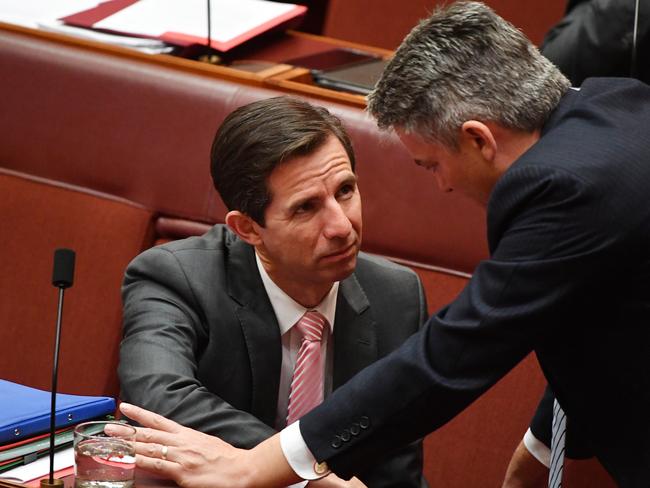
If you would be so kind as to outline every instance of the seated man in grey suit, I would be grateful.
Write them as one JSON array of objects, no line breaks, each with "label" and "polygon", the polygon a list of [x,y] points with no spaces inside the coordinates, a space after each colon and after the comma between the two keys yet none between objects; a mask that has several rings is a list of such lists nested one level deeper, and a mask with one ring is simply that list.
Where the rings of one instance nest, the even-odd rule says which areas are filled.
[{"label": "seated man in grey suit", "polygon": [[[354,171],[355,159],[349,138],[339,120],[326,110],[295,99],[281,97],[252,103],[231,112],[217,132],[211,151],[211,169],[215,186],[229,210],[225,226],[217,225],[204,235],[174,242],[142,252],[127,268],[123,289],[124,313],[124,337],[121,345],[119,372],[123,399],[154,411],[202,432],[217,435],[238,447],[251,448],[286,426],[294,373],[302,337],[296,326],[305,312],[315,310],[325,319],[320,346],[321,397],[327,395],[372,362],[392,351],[419,328],[427,312],[421,283],[413,271],[359,252],[362,231],[361,202]],[[367,486],[427,486],[422,476],[422,451],[420,441],[392,454],[390,458],[358,476]],[[309,485],[342,486],[360,481],[345,482],[333,475]]]}]

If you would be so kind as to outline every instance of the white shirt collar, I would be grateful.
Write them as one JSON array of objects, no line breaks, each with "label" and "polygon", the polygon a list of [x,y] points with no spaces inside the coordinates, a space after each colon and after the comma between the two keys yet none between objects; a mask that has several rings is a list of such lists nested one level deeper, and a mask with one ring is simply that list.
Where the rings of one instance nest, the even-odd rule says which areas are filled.
[{"label": "white shirt collar", "polygon": [[299,304],[283,291],[269,276],[256,252],[256,263],[266,291],[276,316],[280,330],[282,336],[294,326],[307,310],[315,310],[322,314],[327,320],[330,325],[330,333],[333,333],[336,306],[339,284],[339,282],[335,282],[328,293],[322,301],[315,307],[308,309]]}]

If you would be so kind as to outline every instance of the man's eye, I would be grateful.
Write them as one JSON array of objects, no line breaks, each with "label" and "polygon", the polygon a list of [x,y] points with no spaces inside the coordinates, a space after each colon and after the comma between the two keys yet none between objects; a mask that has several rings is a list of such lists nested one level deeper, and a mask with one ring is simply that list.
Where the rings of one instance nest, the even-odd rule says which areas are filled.
[{"label": "man's eye", "polygon": [[349,185],[345,185],[339,189],[338,194],[340,196],[345,196],[350,194],[354,192],[354,185],[348,184]]},{"label": "man's eye", "polygon": [[295,213],[299,214],[301,213],[305,213],[311,211],[314,207],[313,203],[309,202],[305,202],[297,207]]}]

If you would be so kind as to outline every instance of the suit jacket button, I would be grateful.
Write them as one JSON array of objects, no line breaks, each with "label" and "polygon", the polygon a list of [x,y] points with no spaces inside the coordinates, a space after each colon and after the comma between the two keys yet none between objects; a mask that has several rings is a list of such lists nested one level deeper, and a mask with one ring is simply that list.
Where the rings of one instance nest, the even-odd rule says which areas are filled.
[{"label": "suit jacket button", "polygon": [[340,435],[340,438],[344,441],[342,442],[347,442],[351,439],[351,435],[349,430],[348,429],[344,429]]},{"label": "suit jacket button", "polygon": [[359,423],[355,423],[357,422],[353,423],[350,429],[350,433],[354,436],[357,436],[360,432],[360,427]]},{"label": "suit jacket button", "polygon": [[336,437],[332,440],[331,445],[332,448],[337,449],[342,446],[342,442],[339,436],[334,436]]},{"label": "suit jacket button", "polygon": [[359,424],[362,429],[366,429],[369,428],[370,424],[370,420],[369,417],[365,416],[361,416],[359,420]]}]

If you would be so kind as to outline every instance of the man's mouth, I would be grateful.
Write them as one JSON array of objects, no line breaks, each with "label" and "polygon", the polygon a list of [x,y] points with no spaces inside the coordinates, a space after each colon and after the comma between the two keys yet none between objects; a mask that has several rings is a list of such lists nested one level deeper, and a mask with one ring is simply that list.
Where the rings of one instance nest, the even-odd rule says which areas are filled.
[{"label": "man's mouth", "polygon": [[346,257],[350,254],[356,251],[356,241],[348,245],[324,256],[324,259],[330,260],[335,259]]}]

